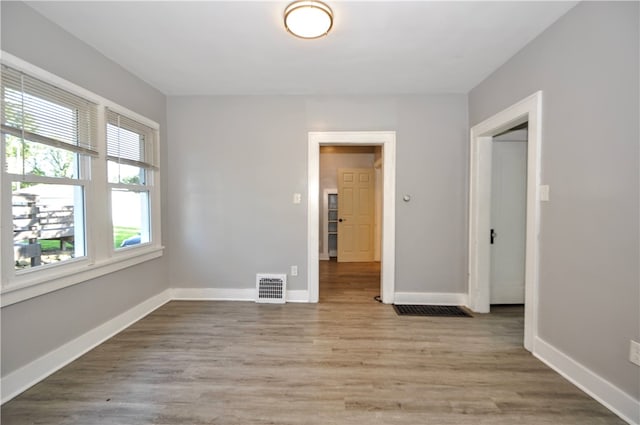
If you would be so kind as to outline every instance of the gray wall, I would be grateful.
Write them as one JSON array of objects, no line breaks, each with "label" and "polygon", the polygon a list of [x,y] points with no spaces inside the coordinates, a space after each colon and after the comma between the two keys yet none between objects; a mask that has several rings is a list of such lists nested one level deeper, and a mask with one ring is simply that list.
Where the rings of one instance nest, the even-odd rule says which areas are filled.
[{"label": "gray wall", "polygon": [[[7,374],[103,323],[154,295],[168,287],[165,257],[51,293],[6,307],[1,309],[2,359],[2,377]],[[152,119],[161,125],[161,153],[166,166],[166,100],[165,96],[41,16],[23,3],[15,2],[1,2],[1,46],[3,50]],[[166,205],[166,190],[163,190],[163,204]],[[163,177],[163,185],[166,189],[166,172]]]},{"label": "gray wall", "polygon": [[474,125],[538,90],[543,90],[542,181],[550,186],[550,202],[541,204],[540,318],[539,323],[540,337],[634,397],[640,399],[640,369],[628,361],[629,339],[640,340],[639,203],[639,3],[585,2],[577,6],[473,90],[469,96],[470,125]]},{"label": "gray wall", "polygon": [[[468,157],[467,97],[463,95],[436,96],[355,96],[333,97],[277,96],[236,97],[168,97],[169,149],[170,243],[170,281],[177,287],[248,288],[255,286],[255,272],[288,272],[290,265],[299,265],[299,277],[289,277],[289,289],[306,289],[307,181],[307,131],[397,130],[396,269],[396,290],[424,292],[466,292],[466,197]],[[291,197],[296,191],[303,194],[303,204],[294,205]],[[404,192],[413,195],[410,204],[400,201]]]}]

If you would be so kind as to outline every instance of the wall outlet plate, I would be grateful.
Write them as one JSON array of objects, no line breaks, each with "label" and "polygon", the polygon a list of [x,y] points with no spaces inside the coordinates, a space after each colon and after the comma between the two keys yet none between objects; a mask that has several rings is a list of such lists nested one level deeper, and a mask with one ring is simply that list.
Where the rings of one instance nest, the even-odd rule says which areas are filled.
[{"label": "wall outlet plate", "polygon": [[298,274],[298,267],[296,265],[292,265],[294,266],[291,266],[291,276],[297,276]]},{"label": "wall outlet plate", "polygon": [[540,185],[539,190],[540,201],[547,202],[549,201],[549,185]]},{"label": "wall outlet plate", "polygon": [[630,349],[629,360],[633,363],[639,366],[640,366],[640,343],[633,340],[631,340],[630,343]]}]

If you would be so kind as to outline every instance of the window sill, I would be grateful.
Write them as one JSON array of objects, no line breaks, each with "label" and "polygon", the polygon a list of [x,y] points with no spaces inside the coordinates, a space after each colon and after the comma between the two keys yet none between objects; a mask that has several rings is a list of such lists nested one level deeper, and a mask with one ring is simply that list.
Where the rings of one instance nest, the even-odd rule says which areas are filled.
[{"label": "window sill", "polygon": [[143,249],[127,252],[127,256],[118,256],[102,261],[93,263],[83,262],[78,262],[77,266],[72,269],[67,268],[59,271],[48,273],[35,273],[33,278],[3,289],[0,293],[0,306],[4,307],[51,292],[96,278],[157,258],[162,257],[164,247],[148,247]]}]

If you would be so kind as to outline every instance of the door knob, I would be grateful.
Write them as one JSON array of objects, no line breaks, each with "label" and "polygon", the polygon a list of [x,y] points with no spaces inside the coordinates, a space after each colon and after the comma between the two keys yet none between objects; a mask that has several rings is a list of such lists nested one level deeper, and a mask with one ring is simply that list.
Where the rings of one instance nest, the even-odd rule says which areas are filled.
[{"label": "door knob", "polygon": [[495,239],[497,236],[497,232],[496,234],[495,229],[491,229],[490,234],[490,244],[494,244]]},{"label": "door knob", "polygon": [[342,218],[338,218],[340,219],[337,221],[342,222],[347,220],[345,219],[343,220]]}]

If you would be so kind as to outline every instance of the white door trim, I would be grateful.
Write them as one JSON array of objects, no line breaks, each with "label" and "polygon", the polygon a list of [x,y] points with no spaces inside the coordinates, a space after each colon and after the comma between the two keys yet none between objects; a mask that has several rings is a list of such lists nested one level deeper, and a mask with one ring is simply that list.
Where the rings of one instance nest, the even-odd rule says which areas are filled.
[{"label": "white door trim", "polygon": [[490,250],[489,240],[491,193],[491,143],[494,136],[524,122],[528,122],[526,238],[525,259],[525,302],[524,347],[530,351],[534,351],[534,344],[537,333],[538,303],[539,243],[540,215],[539,192],[541,169],[540,165],[541,147],[542,92],[539,91],[471,128],[470,137],[469,250],[469,269],[468,292],[469,306],[473,311],[482,313],[489,312],[490,306],[489,300]]},{"label": "white door trim", "polygon": [[308,132],[308,224],[307,228],[308,278],[309,302],[318,303],[319,295],[319,168],[320,145],[347,146],[361,146],[382,145],[383,159],[383,212],[382,235],[381,276],[381,296],[384,303],[390,304],[394,302],[395,286],[395,187],[396,165],[396,131],[358,131],[354,132]]}]

